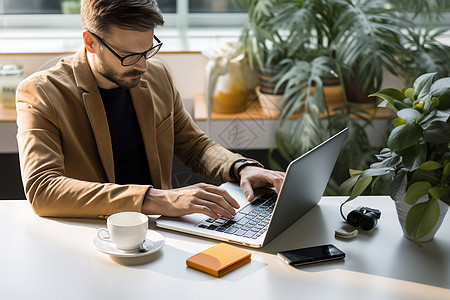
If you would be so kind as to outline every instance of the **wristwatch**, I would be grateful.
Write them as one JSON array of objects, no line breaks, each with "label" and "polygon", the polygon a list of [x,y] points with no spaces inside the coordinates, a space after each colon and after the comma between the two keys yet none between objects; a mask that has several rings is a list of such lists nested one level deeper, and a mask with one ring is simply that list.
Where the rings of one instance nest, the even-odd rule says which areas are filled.
[{"label": "wristwatch", "polygon": [[240,181],[240,176],[239,174],[242,168],[246,166],[254,166],[264,168],[264,166],[258,162],[257,161],[247,160],[240,160],[242,161],[238,161],[233,164],[233,169],[232,167],[234,177],[239,181]]}]

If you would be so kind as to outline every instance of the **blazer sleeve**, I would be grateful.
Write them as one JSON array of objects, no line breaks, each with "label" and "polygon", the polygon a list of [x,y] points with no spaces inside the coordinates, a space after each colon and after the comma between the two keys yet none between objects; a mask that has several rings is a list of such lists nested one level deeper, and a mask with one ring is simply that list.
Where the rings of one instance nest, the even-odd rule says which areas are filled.
[{"label": "blazer sleeve", "polygon": [[18,130],[17,137],[23,184],[27,198],[36,214],[41,216],[60,217],[72,217],[105,218],[109,215],[121,211],[141,211],[142,203],[146,192],[149,186],[129,185],[121,185],[82,180],[66,177],[64,156],[60,133],[58,116],[47,94],[41,86],[32,80],[28,79],[21,83],[17,90],[16,100],[17,108],[17,120]]}]

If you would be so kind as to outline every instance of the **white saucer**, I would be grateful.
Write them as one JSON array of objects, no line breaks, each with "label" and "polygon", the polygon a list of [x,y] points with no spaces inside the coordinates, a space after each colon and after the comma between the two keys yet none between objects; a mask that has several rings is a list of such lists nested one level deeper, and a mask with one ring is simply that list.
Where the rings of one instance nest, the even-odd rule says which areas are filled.
[{"label": "white saucer", "polygon": [[100,239],[96,236],[93,241],[94,247],[99,251],[113,256],[120,257],[138,257],[148,255],[157,251],[163,247],[165,243],[165,239],[161,234],[157,232],[152,230],[148,230],[147,235],[145,242],[147,247],[148,247],[148,251],[144,252],[140,252],[138,249],[134,250],[127,251],[118,249],[112,242],[104,241]]}]

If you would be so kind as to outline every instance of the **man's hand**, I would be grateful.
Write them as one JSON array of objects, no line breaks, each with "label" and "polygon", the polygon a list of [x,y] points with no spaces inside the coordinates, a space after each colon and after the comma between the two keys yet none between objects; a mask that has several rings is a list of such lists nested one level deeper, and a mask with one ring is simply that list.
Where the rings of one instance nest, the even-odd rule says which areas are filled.
[{"label": "man's hand", "polygon": [[269,170],[254,166],[246,166],[241,169],[239,173],[240,177],[240,185],[248,201],[252,201],[254,197],[254,193],[253,189],[263,187],[274,187],[279,194],[285,176],[284,172]]},{"label": "man's hand", "polygon": [[235,214],[235,209],[239,208],[237,201],[233,198],[223,189],[209,184],[202,183],[177,189],[165,190],[150,188],[146,194],[142,208],[142,212],[146,214],[158,214],[175,217],[195,213],[202,213],[216,219],[222,216],[232,218]]}]

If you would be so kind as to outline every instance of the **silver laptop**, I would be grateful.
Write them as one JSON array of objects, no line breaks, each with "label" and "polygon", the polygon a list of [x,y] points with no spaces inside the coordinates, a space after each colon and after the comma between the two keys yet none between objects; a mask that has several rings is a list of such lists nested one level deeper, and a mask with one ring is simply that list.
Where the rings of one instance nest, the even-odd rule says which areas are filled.
[{"label": "silver laptop", "polygon": [[258,194],[252,202],[248,202],[238,184],[226,183],[220,186],[239,202],[240,208],[233,219],[221,218],[216,220],[201,214],[193,214],[181,217],[172,218],[168,217],[161,217],[156,220],[156,227],[169,229],[200,236],[257,248],[264,246],[302,217],[318,204],[326,187],[328,181],[347,134],[348,127],[291,162],[288,167],[282,187],[278,195],[272,190],[267,190]]}]

